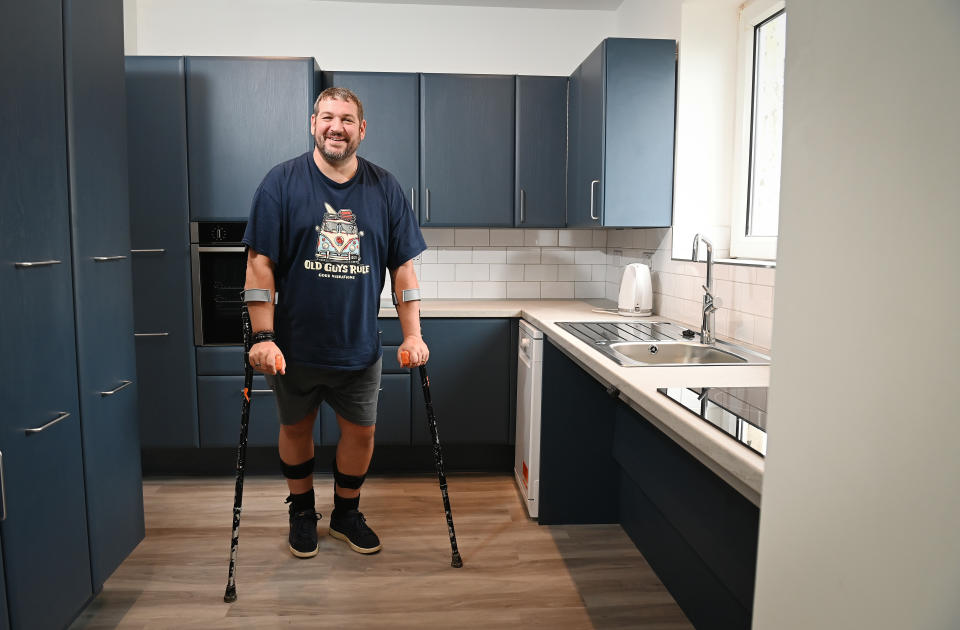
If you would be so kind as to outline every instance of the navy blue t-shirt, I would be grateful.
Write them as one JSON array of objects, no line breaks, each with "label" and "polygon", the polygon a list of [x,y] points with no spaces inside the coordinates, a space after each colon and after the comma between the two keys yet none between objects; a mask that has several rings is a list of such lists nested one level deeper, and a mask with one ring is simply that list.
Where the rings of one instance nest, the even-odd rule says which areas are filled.
[{"label": "navy blue t-shirt", "polygon": [[274,261],[278,298],[274,324],[278,345],[289,363],[336,369],[363,369],[373,364],[381,354],[377,317],[387,269],[395,269],[427,249],[418,222],[394,175],[358,156],[358,170],[346,183],[336,183],[319,171],[310,152],[273,167],[256,192],[242,243]]}]

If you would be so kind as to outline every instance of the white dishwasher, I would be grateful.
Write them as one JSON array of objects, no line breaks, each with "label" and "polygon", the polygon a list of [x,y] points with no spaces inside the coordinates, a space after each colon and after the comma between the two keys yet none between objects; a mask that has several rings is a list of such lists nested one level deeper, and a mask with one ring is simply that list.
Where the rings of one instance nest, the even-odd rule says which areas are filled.
[{"label": "white dishwasher", "polygon": [[515,477],[530,516],[534,518],[538,516],[541,409],[543,346],[543,333],[524,320],[519,320],[519,327],[515,456]]}]

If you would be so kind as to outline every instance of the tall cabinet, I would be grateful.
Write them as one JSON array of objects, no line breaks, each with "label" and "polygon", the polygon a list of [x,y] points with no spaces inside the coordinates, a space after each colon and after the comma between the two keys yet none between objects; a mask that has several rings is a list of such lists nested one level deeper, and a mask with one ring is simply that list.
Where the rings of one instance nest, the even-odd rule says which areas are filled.
[{"label": "tall cabinet", "polygon": [[134,317],[137,358],[137,373],[140,381],[157,385],[139,388],[139,411],[141,444],[146,447],[199,447],[197,407],[196,363],[193,342],[190,256],[186,105],[183,57],[129,56],[125,60],[127,105],[131,251],[134,282]]},{"label": "tall cabinet", "polygon": [[611,38],[603,41],[573,73],[570,79],[569,120],[570,156],[567,176],[568,222],[569,227],[666,227],[671,224],[673,180],[676,73],[676,42],[672,40]]},{"label": "tall cabinet", "polygon": [[134,374],[126,210],[125,130],[123,122],[122,0],[40,0],[11,5],[0,25],[0,64],[10,98],[0,99],[0,291],[5,297],[0,314],[0,355],[15,358],[0,383],[4,412],[0,417],[0,482],[4,596],[0,627],[27,628],[65,627],[142,534],[134,384],[119,388]]}]

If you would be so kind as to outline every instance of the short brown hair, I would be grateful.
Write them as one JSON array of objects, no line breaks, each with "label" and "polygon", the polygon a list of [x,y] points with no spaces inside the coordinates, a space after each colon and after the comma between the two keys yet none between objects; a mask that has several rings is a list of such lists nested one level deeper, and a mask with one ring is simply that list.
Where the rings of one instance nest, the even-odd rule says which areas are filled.
[{"label": "short brown hair", "polygon": [[341,87],[330,87],[323,90],[318,96],[314,104],[314,115],[319,114],[319,105],[322,100],[338,100],[355,103],[358,110],[359,121],[364,121],[364,113],[363,106],[359,98],[351,90]]}]

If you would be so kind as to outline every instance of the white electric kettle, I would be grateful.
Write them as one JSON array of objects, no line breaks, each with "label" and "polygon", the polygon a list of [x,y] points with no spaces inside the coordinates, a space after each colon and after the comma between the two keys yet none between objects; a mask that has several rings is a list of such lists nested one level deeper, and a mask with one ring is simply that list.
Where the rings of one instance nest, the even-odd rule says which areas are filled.
[{"label": "white electric kettle", "polygon": [[618,313],[627,316],[644,316],[652,314],[652,285],[649,266],[639,263],[630,263],[624,269],[618,299]]}]

